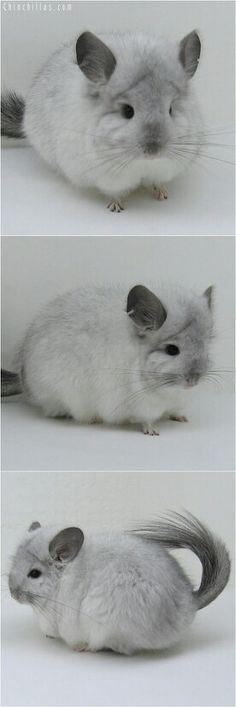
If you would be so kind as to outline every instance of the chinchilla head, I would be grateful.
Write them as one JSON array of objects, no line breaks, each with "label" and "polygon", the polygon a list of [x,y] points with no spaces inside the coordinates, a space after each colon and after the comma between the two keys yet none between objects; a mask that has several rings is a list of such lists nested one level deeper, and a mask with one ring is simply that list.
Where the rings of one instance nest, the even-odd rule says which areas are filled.
[{"label": "chinchilla head", "polygon": [[158,387],[167,386],[179,386],[186,388],[196,385],[200,379],[207,375],[210,365],[210,347],[213,331],[212,304],[212,287],[210,287],[200,296],[188,293],[180,289],[174,289],[160,299],[143,285],[136,285],[129,293],[127,301],[127,312],[132,322],[133,335],[140,337],[140,343],[145,353],[141,375],[145,382]]},{"label": "chinchilla head", "polygon": [[[199,62],[201,45],[197,34],[194,30],[179,43],[173,44],[151,36],[126,34],[102,35],[102,40],[89,32],[84,32],[78,39],[76,45],[76,55],[78,64],[86,79],[86,90],[91,99],[91,116],[95,111],[98,118],[93,143],[101,148],[109,148],[116,158],[118,154],[129,162],[144,160],[168,158],[176,161],[175,147],[179,140],[192,132],[197,119],[198,111],[192,96],[190,84]],[[108,158],[108,149],[103,156]]]},{"label": "chinchilla head", "polygon": [[9,587],[12,597],[21,603],[28,603],[37,606],[40,600],[49,598],[53,598],[55,588],[62,573],[68,564],[73,561],[82,546],[84,538],[82,531],[78,528],[67,528],[53,535],[52,528],[42,528],[38,522],[33,522],[29,528],[24,539],[19,546],[14,556],[9,576]]}]

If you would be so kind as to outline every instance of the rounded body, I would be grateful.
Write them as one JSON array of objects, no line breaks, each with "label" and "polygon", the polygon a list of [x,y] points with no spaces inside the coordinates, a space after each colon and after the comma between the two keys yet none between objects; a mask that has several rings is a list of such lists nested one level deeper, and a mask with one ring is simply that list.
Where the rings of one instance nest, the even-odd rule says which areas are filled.
[{"label": "rounded body", "polygon": [[[22,346],[19,363],[19,369],[25,393],[32,403],[42,408],[47,416],[70,416],[81,422],[102,421],[108,423],[153,423],[164,415],[178,415],[189,399],[190,391],[185,379],[190,371],[196,371],[207,364],[208,338],[210,333],[211,319],[205,299],[172,288],[163,298],[169,312],[166,321],[159,330],[148,331],[143,335],[127,314],[125,287],[89,287],[62,295],[48,305],[36,319],[29,329]],[[181,346],[180,356],[167,356],[163,348],[169,340],[178,341]],[[195,316],[193,333],[189,329],[185,341],[185,330],[177,336],[177,331],[183,329],[186,318]],[[199,317],[199,330],[196,328]]]},{"label": "rounded body", "polygon": [[178,564],[166,551],[155,543],[127,535],[114,533],[110,535],[88,535],[80,552],[76,559],[64,569],[62,579],[58,579],[53,592],[53,602],[45,602],[44,617],[38,613],[39,621],[44,632],[55,637],[60,637],[74,649],[95,651],[109,649],[120,653],[129,654],[142,650],[152,650],[164,648],[174,644],[181,638],[194,617],[196,607],[191,585]]},{"label": "rounded body", "polygon": [[[200,140],[201,120],[199,110],[183,69],[178,59],[178,46],[149,36],[108,34],[101,37],[112,51],[117,61],[114,72],[107,83],[94,84],[84,76],[77,63],[75,42],[61,48],[48,60],[35,79],[26,100],[24,123],[24,131],[30,142],[48,164],[62,173],[75,185],[94,187],[110,197],[120,197],[142,185],[150,188],[169,182],[195,158]],[[120,104],[132,103],[136,111],[132,120],[125,120],[120,113]],[[152,154],[150,147],[156,139],[160,147],[157,154]],[[192,149],[178,154],[186,140]]]},{"label": "rounded body", "polygon": [[[120,653],[129,654],[143,650],[154,650],[168,647],[180,640],[193,618],[196,611],[208,605],[222,592],[228,581],[230,573],[230,558],[225,545],[194,517],[189,514],[182,516],[178,512],[130,531],[98,532],[85,533],[77,526],[56,530],[48,527],[42,528],[38,520],[32,523],[14,555],[8,581],[12,597],[21,603],[30,604],[37,615],[41,629],[48,636],[55,638],[61,637],[72,649],[98,651],[106,648]],[[194,591],[181,567],[167,549],[185,548],[195,553],[202,565],[202,577],[199,589]]]}]

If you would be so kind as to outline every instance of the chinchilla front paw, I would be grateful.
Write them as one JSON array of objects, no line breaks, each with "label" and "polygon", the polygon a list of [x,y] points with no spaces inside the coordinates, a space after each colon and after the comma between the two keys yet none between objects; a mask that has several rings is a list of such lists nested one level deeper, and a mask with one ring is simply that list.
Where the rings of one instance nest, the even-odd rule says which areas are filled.
[{"label": "chinchilla front paw", "polygon": [[142,426],[142,430],[145,435],[155,436],[159,436],[159,432],[155,423],[153,424],[146,424]]},{"label": "chinchilla front paw", "polygon": [[158,200],[163,201],[167,199],[168,197],[168,192],[165,186],[158,186],[154,185],[153,188],[153,197]]},{"label": "chinchilla front paw", "polygon": [[121,200],[117,201],[115,200],[108,203],[107,208],[112,212],[120,213],[120,212],[124,210],[124,208],[123,204]]}]

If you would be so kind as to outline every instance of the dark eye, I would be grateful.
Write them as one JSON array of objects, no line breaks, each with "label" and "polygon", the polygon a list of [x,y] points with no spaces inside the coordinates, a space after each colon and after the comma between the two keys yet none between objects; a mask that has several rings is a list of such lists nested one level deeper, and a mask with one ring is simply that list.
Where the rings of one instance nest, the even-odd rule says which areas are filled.
[{"label": "dark eye", "polygon": [[179,348],[176,345],[170,344],[166,346],[165,351],[168,355],[173,356],[175,356],[179,354],[180,352]]},{"label": "dark eye", "polygon": [[171,116],[173,111],[172,110],[172,106],[170,106],[169,111],[169,115]]},{"label": "dark eye", "polygon": [[129,120],[134,116],[134,111],[133,107],[127,104],[124,104],[122,107],[122,113],[123,117]]},{"label": "dark eye", "polygon": [[33,569],[29,572],[28,577],[35,578],[37,578],[42,574],[41,571],[40,571],[36,569]]}]

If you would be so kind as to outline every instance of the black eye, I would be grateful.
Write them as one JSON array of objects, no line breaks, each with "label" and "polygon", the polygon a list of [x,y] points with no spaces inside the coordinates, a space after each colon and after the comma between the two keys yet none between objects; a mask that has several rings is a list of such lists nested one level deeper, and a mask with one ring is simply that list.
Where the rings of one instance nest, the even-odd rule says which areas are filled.
[{"label": "black eye", "polygon": [[170,344],[166,346],[165,351],[168,355],[173,356],[175,356],[179,354],[180,352],[179,348],[176,345]]},{"label": "black eye", "polygon": [[40,571],[36,569],[33,569],[29,572],[28,577],[35,578],[37,578],[42,574],[41,571]]},{"label": "black eye", "polygon": [[169,110],[169,114],[171,117],[172,113],[172,106],[170,106]]},{"label": "black eye", "polygon": [[133,107],[127,104],[124,104],[122,107],[122,113],[123,117],[129,120],[134,116],[134,111]]}]

